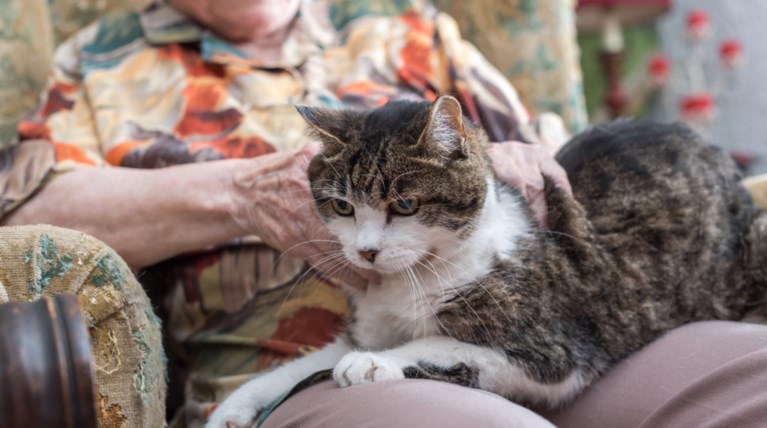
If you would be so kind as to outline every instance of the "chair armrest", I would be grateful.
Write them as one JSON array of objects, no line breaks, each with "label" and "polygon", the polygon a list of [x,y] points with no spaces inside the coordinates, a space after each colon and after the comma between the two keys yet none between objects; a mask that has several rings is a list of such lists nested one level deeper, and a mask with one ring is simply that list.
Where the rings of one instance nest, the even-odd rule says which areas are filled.
[{"label": "chair armrest", "polygon": [[81,309],[75,296],[67,293],[43,298],[32,302],[8,302],[0,305],[0,399],[0,426],[6,428],[37,427],[96,428],[97,424],[90,341],[89,335]]},{"label": "chair armrest", "polygon": [[741,182],[751,195],[755,203],[760,207],[767,210],[767,173],[746,178]]}]

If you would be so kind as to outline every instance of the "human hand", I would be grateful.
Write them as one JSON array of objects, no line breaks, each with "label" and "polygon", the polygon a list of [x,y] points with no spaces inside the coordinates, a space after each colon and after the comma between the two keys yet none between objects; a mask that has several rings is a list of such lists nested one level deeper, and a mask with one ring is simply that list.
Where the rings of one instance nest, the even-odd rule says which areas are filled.
[{"label": "human hand", "polygon": [[362,269],[351,264],[343,255],[341,243],[329,233],[316,213],[307,175],[307,168],[310,161],[320,150],[321,146],[317,143],[310,143],[300,150],[274,153],[250,160],[249,168],[236,172],[234,179],[236,201],[235,220],[248,231],[256,234],[269,245],[291,256],[303,258],[316,268],[355,287],[363,288],[370,282],[378,281],[378,275],[372,271]]},{"label": "human hand", "polygon": [[487,151],[491,159],[497,177],[501,181],[520,190],[530,206],[539,224],[546,226],[547,209],[545,196],[543,174],[551,177],[558,186],[568,192],[573,193],[565,171],[547,151],[544,147],[517,142],[492,143]]}]

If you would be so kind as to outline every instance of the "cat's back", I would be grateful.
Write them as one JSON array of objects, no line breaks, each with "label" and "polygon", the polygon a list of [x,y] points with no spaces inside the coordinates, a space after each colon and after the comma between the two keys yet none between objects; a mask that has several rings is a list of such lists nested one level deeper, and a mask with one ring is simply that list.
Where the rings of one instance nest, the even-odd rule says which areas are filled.
[{"label": "cat's back", "polygon": [[567,172],[576,198],[584,207],[602,246],[625,262],[626,273],[644,279],[637,284],[649,283],[656,298],[664,296],[677,301],[674,310],[697,312],[697,297],[710,294],[700,292],[701,288],[714,291],[738,284],[727,283],[737,277],[742,250],[742,237],[747,233],[756,211],[746,191],[739,185],[740,173],[732,160],[720,149],[704,142],[699,135],[683,125],[627,121],[619,121],[597,127],[575,138],[558,152],[557,159]]},{"label": "cat's back", "polygon": [[[741,176],[733,161],[720,149],[703,141],[699,135],[686,126],[678,123],[666,124],[624,120],[598,126],[576,137],[562,148],[556,158],[566,171],[573,186],[575,197],[588,209],[590,217],[614,211],[618,206],[633,212],[632,195],[641,200],[648,210],[672,209],[689,205],[699,205],[734,197],[740,202],[740,190],[737,184]],[[656,196],[660,199],[647,200],[648,195]]]},{"label": "cat's back", "polygon": [[667,124],[633,121],[616,121],[595,128],[573,139],[557,155],[557,160],[567,172],[575,197],[586,208],[589,218],[600,233],[629,232],[634,228],[640,229],[645,240],[662,246],[663,236],[653,236],[653,231],[666,232],[713,224],[723,232],[729,228],[737,228],[739,218],[744,216],[753,208],[750,199],[738,182],[742,176],[733,161],[720,149],[703,141],[698,134],[682,124]]}]

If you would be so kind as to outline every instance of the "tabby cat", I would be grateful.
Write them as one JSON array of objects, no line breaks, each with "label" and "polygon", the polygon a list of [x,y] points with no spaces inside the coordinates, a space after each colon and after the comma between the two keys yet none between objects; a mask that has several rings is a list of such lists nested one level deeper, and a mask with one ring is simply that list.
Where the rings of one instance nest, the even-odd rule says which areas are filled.
[{"label": "tabby cat", "polygon": [[764,313],[767,282],[767,215],[753,206],[732,161],[686,127],[623,121],[596,127],[570,141],[557,156],[574,188],[572,196],[546,178],[547,228],[537,225],[519,192],[496,181],[485,151],[489,143],[484,131],[463,117],[458,100],[444,95],[433,103],[397,102],[367,111],[298,108],[324,144],[324,151],[310,162],[309,176],[318,212],[343,246],[348,262],[382,273],[382,283],[364,290],[348,289],[353,313],[346,329],[331,345],[243,385],[214,413],[209,426],[248,425],[266,405],[313,372],[334,367],[333,377],[340,386],[407,378],[436,379],[494,392],[519,403],[556,406],[568,401],[617,362],[670,329],[698,319],[742,319],[749,311]]}]

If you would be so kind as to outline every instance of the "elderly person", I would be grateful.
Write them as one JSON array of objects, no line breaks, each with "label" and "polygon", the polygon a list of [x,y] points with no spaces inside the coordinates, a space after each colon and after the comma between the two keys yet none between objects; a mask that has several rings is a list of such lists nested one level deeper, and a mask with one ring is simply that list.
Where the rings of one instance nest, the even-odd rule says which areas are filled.
[{"label": "elderly person", "polygon": [[[542,170],[567,185],[566,176],[541,146],[562,143],[542,140],[511,85],[472,46],[462,40],[451,18],[415,8],[397,17],[368,17],[355,20],[339,35],[329,26],[324,5],[300,0],[166,0],[140,13],[108,17],[80,32],[58,49],[51,81],[40,108],[18,128],[24,142],[3,152],[1,210],[4,225],[47,223],[86,232],[111,246],[133,268],[146,268],[139,277],[165,318],[166,348],[171,359],[170,383],[174,390],[185,384],[185,404],[174,423],[198,426],[220,400],[252,374],[318,348],[331,339],[347,311],[338,281],[361,287],[376,279],[372,272],[345,270],[330,278],[313,270],[334,271],[323,263],[323,255],[335,248],[313,211],[305,170],[308,160],[318,152],[293,104],[370,107],[401,98],[432,100],[440,93],[453,93],[496,144],[490,151],[500,178],[524,189],[543,223],[546,215],[540,199]],[[285,402],[264,423],[268,426],[508,426],[516,423],[548,427],[548,421],[530,411],[491,394],[436,382],[404,381],[343,391],[328,384],[316,385]],[[600,425],[621,419],[612,406],[592,413],[576,404],[566,412],[548,416],[566,423]],[[636,406],[637,422],[658,407],[656,402]],[[723,358],[737,358],[747,351],[742,347]],[[675,386],[684,385],[686,378],[668,380]],[[149,424],[128,419],[129,425]]]}]

